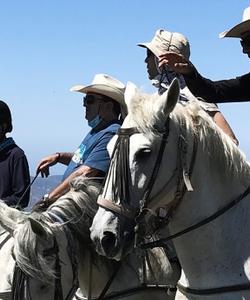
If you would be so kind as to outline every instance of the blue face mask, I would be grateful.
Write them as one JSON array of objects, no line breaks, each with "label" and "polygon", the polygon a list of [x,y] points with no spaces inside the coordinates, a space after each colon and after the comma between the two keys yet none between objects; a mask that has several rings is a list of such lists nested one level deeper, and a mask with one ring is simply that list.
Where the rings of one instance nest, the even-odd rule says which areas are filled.
[{"label": "blue face mask", "polygon": [[88,121],[88,124],[92,129],[99,125],[103,120],[98,114],[97,116],[92,119],[93,120]]}]

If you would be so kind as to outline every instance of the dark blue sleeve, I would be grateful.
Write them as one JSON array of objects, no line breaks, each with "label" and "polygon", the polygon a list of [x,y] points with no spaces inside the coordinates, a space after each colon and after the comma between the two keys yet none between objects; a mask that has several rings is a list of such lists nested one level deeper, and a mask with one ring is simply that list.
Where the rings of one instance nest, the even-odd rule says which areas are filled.
[{"label": "dark blue sleeve", "polygon": [[205,101],[213,103],[239,102],[250,101],[250,88],[249,90],[250,82],[250,72],[242,76],[231,79],[225,80],[213,81],[209,79],[203,77],[196,71],[188,75],[184,75],[184,77],[188,87],[195,96],[203,98]]},{"label": "dark blue sleeve", "polygon": [[21,156],[16,157],[14,163],[14,167],[12,171],[12,195],[8,196],[3,199],[6,204],[10,206],[14,206],[18,204],[18,207],[25,208],[28,204],[30,195],[30,191],[29,188],[24,196],[23,195],[25,191],[29,185],[30,181],[30,176],[28,163],[27,159],[25,155],[21,155]]},{"label": "dark blue sleeve", "polygon": [[115,132],[106,132],[98,141],[96,145],[95,145],[87,158],[84,162],[84,165],[95,169],[100,170],[106,173],[109,167],[110,162],[110,158],[107,149],[107,145],[111,139],[115,134]]}]

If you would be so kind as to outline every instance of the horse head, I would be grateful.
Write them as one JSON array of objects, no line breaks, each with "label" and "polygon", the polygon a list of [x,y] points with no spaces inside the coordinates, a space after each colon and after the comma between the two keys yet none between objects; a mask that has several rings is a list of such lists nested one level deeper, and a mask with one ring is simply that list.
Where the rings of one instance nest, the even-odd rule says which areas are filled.
[{"label": "horse head", "polygon": [[54,225],[49,223],[47,218],[41,214],[35,213],[28,214],[9,207],[3,203],[0,203],[0,223],[12,236],[12,257],[15,262],[14,272],[12,282],[12,291],[13,299],[65,299],[73,293],[72,288],[75,277],[72,265],[72,260],[71,253],[68,253],[68,241],[63,230],[60,226]]},{"label": "horse head", "polygon": [[[128,109],[128,114],[119,132],[111,141],[108,147],[111,157],[111,163],[103,191],[103,193],[98,200],[100,207],[93,221],[91,229],[91,237],[96,245],[97,250],[100,254],[119,260],[131,248],[136,224],[138,219],[145,212],[144,207],[149,198],[155,198],[158,192],[164,188],[164,183],[170,179],[176,167],[177,159],[176,153],[179,135],[179,132],[172,121],[170,115],[176,105],[179,95],[179,85],[177,80],[174,80],[167,92],[160,96],[156,95],[148,95],[140,93],[133,84],[128,84],[125,94],[125,99]],[[168,168],[163,170],[162,165],[164,151],[164,157],[168,157]],[[170,140],[173,147],[166,147]]]}]

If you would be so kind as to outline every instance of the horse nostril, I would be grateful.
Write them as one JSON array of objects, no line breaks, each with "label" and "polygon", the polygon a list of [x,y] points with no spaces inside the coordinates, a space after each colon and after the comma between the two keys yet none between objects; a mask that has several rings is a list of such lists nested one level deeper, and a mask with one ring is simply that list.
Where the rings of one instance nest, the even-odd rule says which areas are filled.
[{"label": "horse nostril", "polygon": [[111,256],[114,249],[116,245],[116,237],[114,233],[108,231],[104,231],[103,236],[101,240],[101,244],[104,251],[107,256]]}]

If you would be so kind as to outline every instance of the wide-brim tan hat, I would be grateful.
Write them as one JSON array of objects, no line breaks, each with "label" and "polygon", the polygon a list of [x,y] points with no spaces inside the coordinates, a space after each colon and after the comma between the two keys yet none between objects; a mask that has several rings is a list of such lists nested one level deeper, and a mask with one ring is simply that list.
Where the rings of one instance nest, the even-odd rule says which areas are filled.
[{"label": "wide-brim tan hat", "polygon": [[125,106],[124,95],[125,90],[125,86],[123,83],[116,79],[106,74],[96,74],[91,84],[86,86],[82,85],[78,85],[74,86],[69,90],[72,91],[79,92],[87,94],[88,93],[95,93],[109,97],[118,102],[120,105]]},{"label": "wide-brim tan hat", "polygon": [[223,32],[219,34],[220,39],[221,38],[228,37],[242,38],[247,31],[250,31],[250,7],[249,7],[245,9],[243,13],[242,22],[241,22],[230,29]]},{"label": "wide-brim tan hat", "polygon": [[150,42],[142,43],[138,44],[138,46],[146,48],[150,50],[156,57],[167,52],[175,52],[175,53],[183,55],[186,59],[189,59],[190,55],[190,46],[188,41],[186,37],[183,35],[179,33],[175,32],[170,32],[163,29],[158,29],[160,30],[157,30],[153,38]]}]

